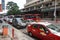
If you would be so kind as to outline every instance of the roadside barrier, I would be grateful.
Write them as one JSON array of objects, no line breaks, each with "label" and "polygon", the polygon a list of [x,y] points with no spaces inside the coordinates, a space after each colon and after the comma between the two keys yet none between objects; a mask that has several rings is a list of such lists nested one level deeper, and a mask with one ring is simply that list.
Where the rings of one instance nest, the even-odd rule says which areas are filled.
[{"label": "roadside barrier", "polygon": [[2,31],[3,35],[4,36],[6,36],[4,37],[8,36],[8,26],[7,25],[3,25],[3,33]]}]

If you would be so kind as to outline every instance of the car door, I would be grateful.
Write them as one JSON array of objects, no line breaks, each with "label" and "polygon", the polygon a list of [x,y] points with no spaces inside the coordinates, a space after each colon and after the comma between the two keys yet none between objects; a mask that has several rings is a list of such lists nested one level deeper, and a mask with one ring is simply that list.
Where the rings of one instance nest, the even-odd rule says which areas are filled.
[{"label": "car door", "polygon": [[49,31],[44,25],[39,25],[39,32],[38,36],[39,34],[38,38],[41,38],[43,40],[49,40],[50,39],[51,40],[48,35],[49,35],[50,32]]},{"label": "car door", "polygon": [[38,24],[33,24],[32,27],[32,31],[31,29],[33,36],[37,37],[38,35]]},{"label": "car door", "polygon": [[15,18],[13,20],[12,19],[13,25],[17,25],[17,20]]}]

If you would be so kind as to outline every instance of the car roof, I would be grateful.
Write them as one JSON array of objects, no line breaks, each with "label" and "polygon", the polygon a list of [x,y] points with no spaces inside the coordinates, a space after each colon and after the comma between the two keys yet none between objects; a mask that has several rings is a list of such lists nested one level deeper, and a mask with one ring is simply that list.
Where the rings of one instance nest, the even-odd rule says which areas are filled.
[{"label": "car roof", "polygon": [[30,24],[39,24],[47,26],[53,23],[45,22],[33,22]]}]

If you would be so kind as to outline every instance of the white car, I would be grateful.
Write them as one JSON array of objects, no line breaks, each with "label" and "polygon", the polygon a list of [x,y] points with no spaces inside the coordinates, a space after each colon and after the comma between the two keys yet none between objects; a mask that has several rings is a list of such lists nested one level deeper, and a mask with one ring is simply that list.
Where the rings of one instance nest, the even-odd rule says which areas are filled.
[{"label": "white car", "polygon": [[26,21],[22,18],[13,18],[12,23],[15,27],[20,28],[24,28],[26,25]]},{"label": "white car", "polygon": [[5,15],[4,20],[8,22],[9,20],[8,16],[6,16]]},{"label": "white car", "polygon": [[14,18],[9,18],[8,22],[11,24],[12,24],[12,19]]}]

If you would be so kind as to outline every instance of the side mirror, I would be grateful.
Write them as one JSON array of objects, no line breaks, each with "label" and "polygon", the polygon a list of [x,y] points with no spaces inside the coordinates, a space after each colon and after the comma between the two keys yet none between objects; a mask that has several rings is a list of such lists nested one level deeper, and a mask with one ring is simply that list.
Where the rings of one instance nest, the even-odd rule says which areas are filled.
[{"label": "side mirror", "polygon": [[47,30],[46,33],[49,33]]}]

